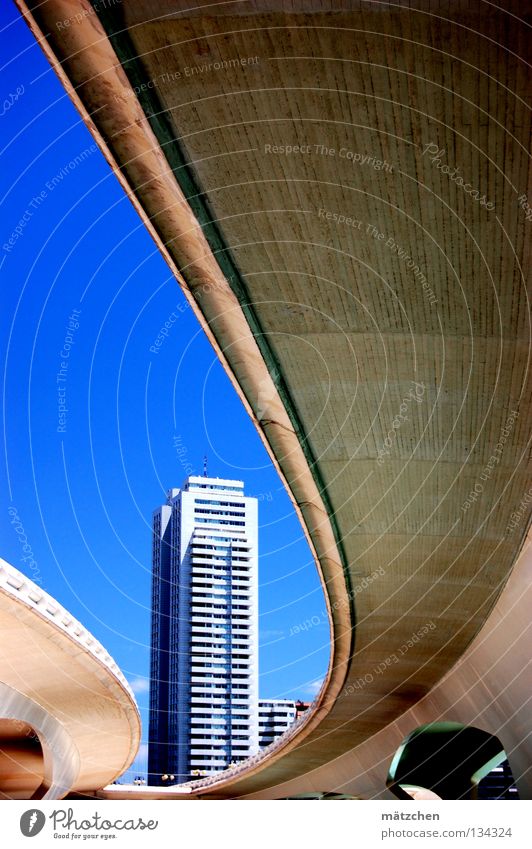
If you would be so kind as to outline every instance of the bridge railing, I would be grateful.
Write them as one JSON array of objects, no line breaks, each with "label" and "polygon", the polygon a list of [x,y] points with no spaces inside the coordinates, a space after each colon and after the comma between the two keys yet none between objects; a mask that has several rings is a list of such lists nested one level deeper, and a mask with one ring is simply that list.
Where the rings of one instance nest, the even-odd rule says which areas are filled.
[{"label": "bridge railing", "polygon": [[296,736],[311,719],[319,701],[320,693],[298,719],[282,734],[278,737],[268,746],[263,748],[256,754],[222,771],[204,778],[189,781],[175,786],[176,788],[185,787],[192,790],[205,788],[247,772],[256,765],[269,758],[271,754],[284,747],[292,738]]}]

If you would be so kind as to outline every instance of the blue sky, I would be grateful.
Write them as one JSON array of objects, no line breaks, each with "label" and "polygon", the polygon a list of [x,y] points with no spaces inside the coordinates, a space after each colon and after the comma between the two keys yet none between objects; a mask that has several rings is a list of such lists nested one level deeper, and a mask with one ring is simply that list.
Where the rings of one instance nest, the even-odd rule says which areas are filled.
[{"label": "blue sky", "polygon": [[[133,684],[147,730],[151,563],[150,515],[168,488],[181,485],[189,466],[201,474],[204,453],[208,456],[209,475],[244,479],[247,493],[260,498],[260,695],[309,698],[326,670],[329,648],[323,597],[309,550],[285,492],[252,425],[176,283],[13,4],[7,1],[0,6],[1,93],[0,100],[1,293],[0,342],[2,355],[4,447],[1,466],[1,556],[35,579],[100,639]],[[28,570],[7,509],[16,508],[38,566]],[[149,350],[172,312],[178,315],[158,353]],[[143,753],[133,771],[144,768]]]}]

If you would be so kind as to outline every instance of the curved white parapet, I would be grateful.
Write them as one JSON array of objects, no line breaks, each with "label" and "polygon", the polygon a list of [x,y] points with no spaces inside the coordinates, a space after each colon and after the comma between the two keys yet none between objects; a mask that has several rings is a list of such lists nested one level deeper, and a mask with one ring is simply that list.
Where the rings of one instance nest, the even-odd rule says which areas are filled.
[{"label": "curved white parapet", "polygon": [[8,762],[11,774],[0,778],[0,795],[50,799],[60,798],[72,791],[89,791],[113,781],[130,765],[137,751],[140,738],[140,719],[135,699],[129,684],[113,659],[91,633],[51,596],[18,570],[0,558],[0,718],[10,721],[15,728],[29,727],[38,739],[42,752],[42,775],[38,776],[25,765],[24,745],[20,747]]},{"label": "curved white parapet", "polygon": [[0,590],[23,602],[49,621],[78,643],[102,663],[111,671],[135,702],[135,697],[127,680],[116,663],[99,641],[56,600],[21,572],[0,557]]}]

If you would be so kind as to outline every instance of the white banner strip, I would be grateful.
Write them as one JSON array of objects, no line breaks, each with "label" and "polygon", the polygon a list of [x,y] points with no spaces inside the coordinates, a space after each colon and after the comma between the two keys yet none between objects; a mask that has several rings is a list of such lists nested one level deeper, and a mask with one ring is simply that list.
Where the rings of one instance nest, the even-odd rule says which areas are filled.
[{"label": "white banner strip", "polygon": [[247,846],[286,849],[300,847],[384,847],[459,847],[490,846],[527,848],[532,845],[529,822],[532,810],[530,801],[466,802],[415,802],[347,801],[334,807],[315,800],[312,805],[301,801],[250,801],[237,804],[226,801],[211,801],[207,806],[191,801],[129,801],[77,800],[70,802],[35,802],[4,801],[0,806],[2,846],[42,848],[76,844],[85,846],[148,847],[236,849]]}]

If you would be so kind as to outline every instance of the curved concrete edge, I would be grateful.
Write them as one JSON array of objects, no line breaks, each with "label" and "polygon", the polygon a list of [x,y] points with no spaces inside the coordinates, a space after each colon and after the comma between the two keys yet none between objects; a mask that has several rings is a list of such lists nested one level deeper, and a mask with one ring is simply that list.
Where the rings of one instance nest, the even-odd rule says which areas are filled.
[{"label": "curved concrete edge", "polygon": [[134,694],[127,680],[116,663],[103,646],[92,636],[90,632],[50,595],[43,590],[26,576],[6,561],[0,557],[0,590],[9,595],[18,602],[22,602],[43,618],[61,630],[77,643],[81,645],[110,671],[118,680],[133,702],[135,702]]},{"label": "curved concrete edge", "polygon": [[80,760],[79,753],[72,738],[62,724],[36,702],[13,688],[0,681],[0,711],[2,718],[6,718],[29,725],[38,737],[43,751],[44,765],[43,783],[32,798],[51,799],[60,799],[75,785],[80,771]]},{"label": "curved concrete edge", "polygon": [[504,747],[521,799],[532,799],[532,708],[530,646],[532,642],[532,531],[529,532],[525,545],[495,607],[481,630],[457,663],[424,698],[377,734],[335,760],[300,777],[240,798],[252,799],[281,798],[307,792],[321,791],[347,793],[364,798],[395,799],[386,787],[386,779],[393,756],[408,734],[421,725],[437,721],[453,721],[478,727],[498,737]]},{"label": "curved concrete edge", "polygon": [[[250,417],[289,495],[313,555],[324,592],[330,625],[331,656],[328,671],[314,708],[297,736],[288,739],[283,747],[246,771],[246,775],[252,775],[296,747],[327,715],[344,685],[354,646],[354,629],[351,617],[353,601],[349,594],[342,560],[328,513],[293,426],[239,303],[229,283],[222,273],[201,228],[178,185],[136,97],[123,96],[130,91],[130,85],[102,26],[88,0],[49,0],[38,7],[39,24],[24,0],[14,0],[33,34],[184,293]],[[54,52],[57,23],[78,14],[76,25],[61,31],[61,45],[67,54],[61,57]],[[268,396],[268,420],[260,418],[261,399]],[[224,787],[228,780],[221,778],[216,786]],[[43,34],[43,24],[51,35],[48,40]],[[83,88],[83,101],[78,94],[76,88]],[[97,115],[97,126],[91,114]]]},{"label": "curved concrete edge", "polygon": [[70,791],[88,789],[111,782],[128,769],[136,754],[140,740],[140,714],[130,686],[117,665],[99,642],[51,596],[14,567],[0,558],[0,616],[7,635],[0,647],[0,716],[29,725],[39,738],[43,752],[44,768],[43,783],[36,793],[39,798],[58,799]]}]

